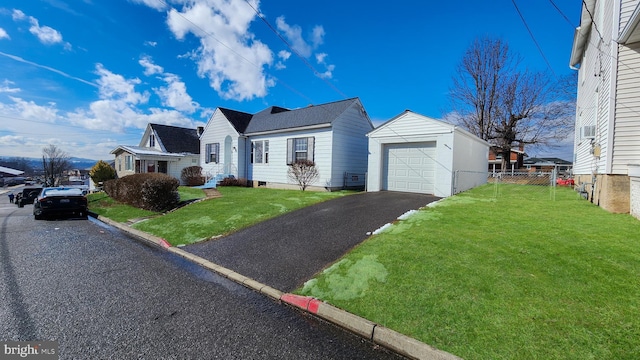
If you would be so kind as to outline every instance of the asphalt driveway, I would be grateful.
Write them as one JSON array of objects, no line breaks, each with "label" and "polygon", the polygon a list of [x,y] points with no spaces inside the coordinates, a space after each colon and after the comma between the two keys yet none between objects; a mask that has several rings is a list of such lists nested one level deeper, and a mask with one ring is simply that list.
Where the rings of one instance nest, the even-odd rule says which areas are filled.
[{"label": "asphalt driveway", "polygon": [[292,291],[368,237],[367,233],[373,231],[390,222],[409,210],[417,209],[439,199],[429,195],[393,192],[370,192],[341,197],[298,210],[264,222],[222,238],[186,246],[185,250],[284,292]]}]

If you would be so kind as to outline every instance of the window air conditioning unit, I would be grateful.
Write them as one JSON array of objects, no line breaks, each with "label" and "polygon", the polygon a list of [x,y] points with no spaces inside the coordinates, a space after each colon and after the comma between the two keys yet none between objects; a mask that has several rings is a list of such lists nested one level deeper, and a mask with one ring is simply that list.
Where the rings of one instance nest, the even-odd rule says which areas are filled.
[{"label": "window air conditioning unit", "polygon": [[596,126],[594,125],[590,125],[588,126],[582,126],[581,129],[581,138],[586,139],[594,139],[596,135]]}]

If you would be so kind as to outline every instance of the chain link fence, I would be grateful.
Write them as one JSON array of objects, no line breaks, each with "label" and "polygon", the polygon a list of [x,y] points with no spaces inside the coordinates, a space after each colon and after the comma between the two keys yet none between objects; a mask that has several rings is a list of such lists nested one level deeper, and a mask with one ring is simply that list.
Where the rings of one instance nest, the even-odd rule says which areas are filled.
[{"label": "chain link fence", "polygon": [[494,196],[498,197],[507,191],[513,191],[515,185],[527,186],[527,191],[533,193],[548,195],[551,200],[555,200],[555,194],[558,184],[567,184],[565,179],[559,177],[556,170],[548,172],[520,172],[516,171],[500,172],[486,172],[456,171],[454,177],[453,193],[455,194],[464,190],[464,184],[470,181],[475,181],[479,176],[483,176],[486,182],[494,186]]}]

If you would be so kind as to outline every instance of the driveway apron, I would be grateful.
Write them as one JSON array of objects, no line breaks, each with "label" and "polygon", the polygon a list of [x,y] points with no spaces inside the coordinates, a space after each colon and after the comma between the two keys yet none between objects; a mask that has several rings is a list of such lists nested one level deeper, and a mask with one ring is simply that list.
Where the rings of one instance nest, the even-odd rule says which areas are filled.
[{"label": "driveway apron", "polygon": [[410,210],[417,209],[439,199],[430,195],[381,191],[380,192],[362,193],[334,199],[289,213],[245,229],[222,238],[187,246],[185,250],[228,268],[262,283],[285,292],[294,290],[368,237],[367,233],[374,231],[387,223],[393,222],[399,216]]}]

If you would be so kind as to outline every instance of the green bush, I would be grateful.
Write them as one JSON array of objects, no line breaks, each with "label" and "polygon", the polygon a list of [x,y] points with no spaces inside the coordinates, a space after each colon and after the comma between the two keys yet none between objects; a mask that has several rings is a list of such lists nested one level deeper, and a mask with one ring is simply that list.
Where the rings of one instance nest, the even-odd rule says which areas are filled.
[{"label": "green bush", "polygon": [[112,198],[119,202],[127,204],[139,208],[154,211],[163,211],[168,210],[176,206],[179,201],[179,195],[177,190],[179,185],[179,181],[173,177],[163,174],[157,173],[132,174],[115,180],[107,181],[104,186],[105,192]]},{"label": "green bush", "polygon": [[89,175],[92,180],[94,184],[98,185],[112,179],[116,179],[116,173],[115,169],[110,166],[106,161],[100,160],[90,169]]}]

